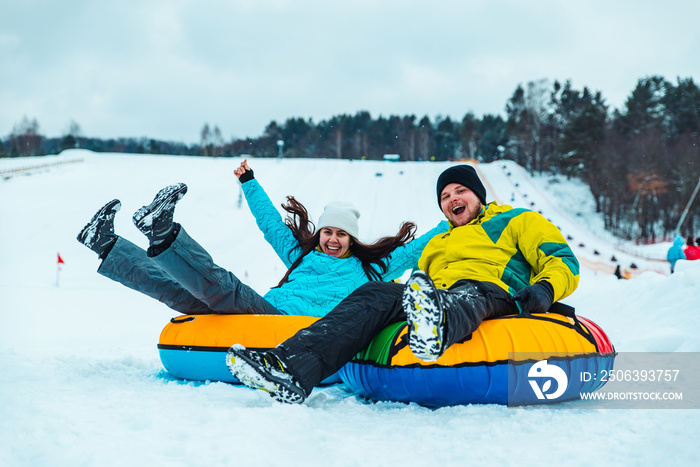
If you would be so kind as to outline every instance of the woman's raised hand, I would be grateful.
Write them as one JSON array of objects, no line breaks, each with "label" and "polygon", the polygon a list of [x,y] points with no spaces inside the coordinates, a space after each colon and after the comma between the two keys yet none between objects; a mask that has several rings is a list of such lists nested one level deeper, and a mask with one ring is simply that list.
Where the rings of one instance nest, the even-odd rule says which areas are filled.
[{"label": "woman's raised hand", "polygon": [[247,162],[247,158],[241,162],[240,166],[233,170],[236,177],[240,179],[241,176],[247,171],[251,170]]}]

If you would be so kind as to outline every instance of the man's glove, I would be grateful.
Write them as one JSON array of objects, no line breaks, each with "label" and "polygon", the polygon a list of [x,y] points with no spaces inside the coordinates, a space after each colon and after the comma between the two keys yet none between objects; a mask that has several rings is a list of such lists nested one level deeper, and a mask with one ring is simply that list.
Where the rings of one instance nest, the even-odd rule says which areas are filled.
[{"label": "man's glove", "polygon": [[526,314],[537,313],[541,313],[545,312],[549,309],[553,302],[554,295],[552,285],[545,281],[541,281],[524,288],[515,294],[513,299],[520,302],[521,313]]}]

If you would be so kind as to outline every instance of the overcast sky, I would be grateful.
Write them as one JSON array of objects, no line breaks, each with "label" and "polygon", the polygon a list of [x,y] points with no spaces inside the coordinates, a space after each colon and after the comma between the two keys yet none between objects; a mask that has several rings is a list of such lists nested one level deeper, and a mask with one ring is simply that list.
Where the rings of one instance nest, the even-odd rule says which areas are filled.
[{"label": "overcast sky", "polygon": [[219,126],[225,139],[261,136],[267,123],[297,117],[318,121],[367,109],[373,117],[394,115],[447,116],[460,120],[470,110],[478,116],[501,113],[519,83],[542,79],[570,81],[577,90],[586,86],[602,93],[610,107],[621,108],[640,78],[660,74],[675,83],[678,77],[700,79],[700,0],[566,0],[554,1],[442,0],[0,0],[0,137],[6,137],[24,116],[39,121],[41,134],[51,137],[65,135],[72,120],[79,124],[85,137],[145,137],[190,143],[199,142],[202,125]]}]

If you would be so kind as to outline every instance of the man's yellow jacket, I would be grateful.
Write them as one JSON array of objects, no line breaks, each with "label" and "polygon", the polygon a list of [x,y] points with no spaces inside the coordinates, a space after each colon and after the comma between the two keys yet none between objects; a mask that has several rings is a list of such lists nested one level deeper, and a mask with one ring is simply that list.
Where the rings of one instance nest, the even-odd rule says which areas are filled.
[{"label": "man's yellow jacket", "polygon": [[552,285],[555,302],[569,295],[577,288],[579,277],[579,263],[558,228],[538,213],[529,209],[513,208],[507,205],[500,206],[494,201],[484,207],[480,215],[467,225],[451,228],[445,233],[433,237],[425,248],[418,262],[418,267],[430,275],[438,288],[448,288],[460,279],[468,279],[491,282],[498,285],[512,295],[526,286],[544,280]]}]

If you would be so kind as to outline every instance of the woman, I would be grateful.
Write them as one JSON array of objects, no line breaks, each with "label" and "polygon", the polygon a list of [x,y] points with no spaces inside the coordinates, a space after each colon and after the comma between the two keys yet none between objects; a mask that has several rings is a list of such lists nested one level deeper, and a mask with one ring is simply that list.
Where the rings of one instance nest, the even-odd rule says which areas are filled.
[{"label": "woman", "polygon": [[372,280],[393,280],[415,265],[424,247],[433,236],[448,229],[444,222],[412,242],[416,225],[409,222],[404,223],[396,236],[383,238],[373,244],[365,245],[357,240],[359,212],[347,203],[331,203],[326,206],[315,231],[304,206],[290,196],[283,207],[291,215],[284,221],[246,163],[244,160],[234,172],[240,181],[249,206],[265,238],[289,269],[278,285],[262,296],[243,283],[232,273],[216,265],[209,254],[173,219],[175,205],[185,194],[188,188],[183,184],[172,185],[161,190],[150,205],[142,207],[132,216],[136,227],[149,238],[149,247],[146,251],[114,233],[114,217],[121,206],[119,200],[112,200],[100,209],[78,235],[78,240],[97,253],[103,261],[98,269],[99,273],[156,299],[178,312],[190,314],[279,314],[323,316],[360,285]]}]

